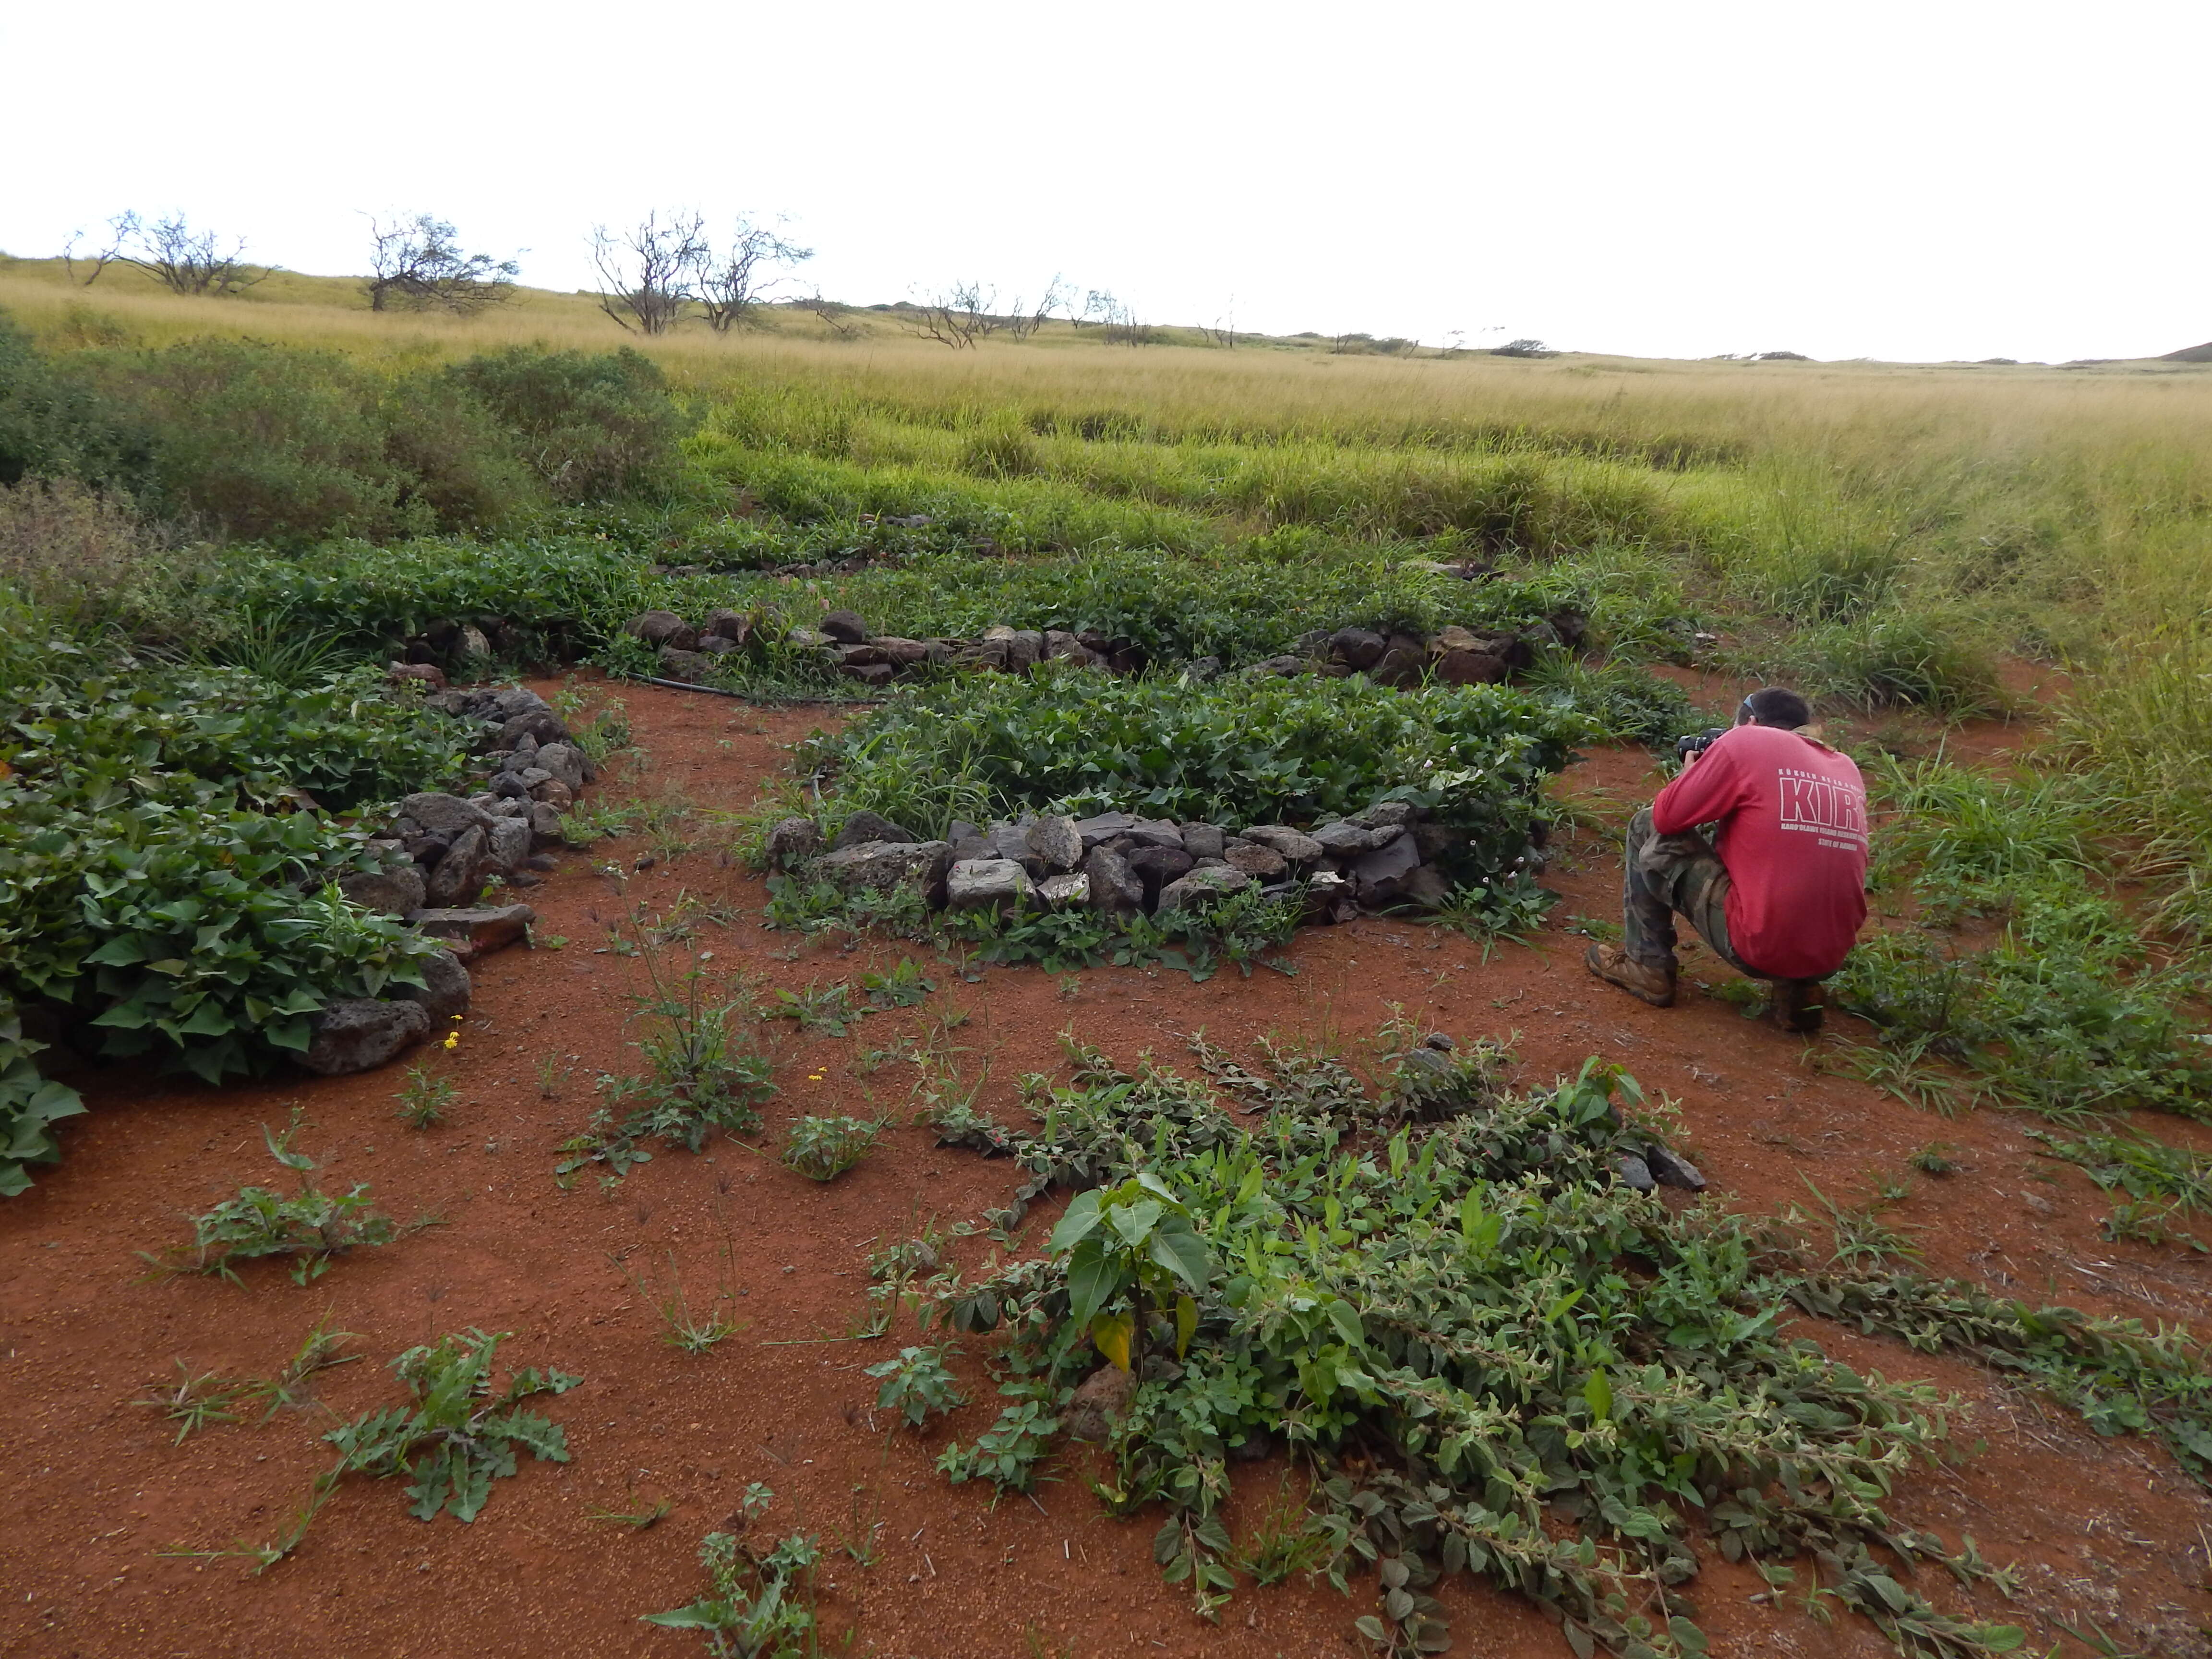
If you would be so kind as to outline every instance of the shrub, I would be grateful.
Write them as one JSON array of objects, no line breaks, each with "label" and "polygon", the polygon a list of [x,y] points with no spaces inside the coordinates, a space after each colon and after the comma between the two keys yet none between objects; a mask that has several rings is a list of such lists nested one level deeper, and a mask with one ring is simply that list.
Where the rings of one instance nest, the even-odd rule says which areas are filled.
[{"label": "shrub", "polygon": [[15,486],[27,477],[73,477],[94,483],[139,488],[149,481],[151,451],[148,439],[125,416],[85,386],[57,372],[35,349],[29,336],[4,313],[0,313],[0,486]]},{"label": "shrub", "polygon": [[665,377],[653,362],[628,347],[611,354],[546,351],[520,347],[471,359],[448,372],[477,396],[506,428],[519,436],[522,458],[559,501],[574,502],[651,491],[671,482],[684,421],[667,392]]},{"label": "shrub", "polygon": [[124,497],[101,494],[69,477],[47,481],[28,477],[12,487],[0,485],[0,585],[12,589],[56,625],[78,634],[127,618],[155,574],[163,549],[161,538],[143,521]]}]

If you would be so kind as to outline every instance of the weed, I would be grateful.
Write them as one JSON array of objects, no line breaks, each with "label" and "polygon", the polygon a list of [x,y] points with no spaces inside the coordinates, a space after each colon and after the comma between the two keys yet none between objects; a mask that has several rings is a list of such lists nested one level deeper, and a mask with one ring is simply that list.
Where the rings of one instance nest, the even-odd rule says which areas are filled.
[{"label": "weed", "polygon": [[387,1245],[401,1235],[398,1224],[370,1207],[370,1187],[360,1183],[341,1195],[325,1193],[313,1180],[314,1161],[290,1146],[301,1125],[296,1109],[290,1124],[280,1135],[262,1128],[271,1157],[299,1175],[299,1191],[289,1199],[267,1188],[248,1187],[194,1220],[192,1244],[159,1255],[139,1253],[158,1273],[210,1273],[242,1285],[236,1264],[269,1257],[292,1258],[294,1283],[302,1285],[325,1273],[331,1261],[356,1248]]},{"label": "weed", "polygon": [[1957,1161],[1958,1148],[1948,1142],[1937,1141],[1929,1143],[1911,1154],[1908,1159],[1912,1167],[1928,1175],[1941,1177],[1954,1173],[1962,1167]]},{"label": "weed", "polygon": [[641,1278],[611,1256],[641,1297],[655,1308],[665,1328],[664,1342],[686,1354],[704,1353],[744,1327],[733,1315],[735,1291],[732,1283],[731,1253],[726,1244],[716,1295],[703,1314],[693,1312],[684,1292],[672,1249],[668,1254],[669,1291],[664,1294],[649,1288]]},{"label": "weed", "polygon": [[1278,1485],[1274,1499],[1261,1514],[1248,1537],[1237,1552],[1234,1564],[1262,1587],[1283,1582],[1297,1573],[1315,1574],[1325,1569],[1335,1552],[1326,1528],[1316,1524],[1309,1498],[1293,1495],[1287,1471]]},{"label": "weed", "polygon": [[2127,1196],[2112,1210],[2103,1229],[2108,1239],[2125,1237],[2152,1243],[2179,1243],[2203,1252],[2207,1246],[2169,1224],[2184,1214],[2212,1215],[2212,1158],[2141,1135],[2092,1133],[2073,1140],[2036,1130],[2029,1135],[2049,1149],[2045,1155],[2077,1164],[2107,1194],[2122,1193]]},{"label": "weed", "polygon": [[917,962],[903,957],[887,974],[867,969],[860,975],[860,988],[870,1011],[883,1011],[902,1009],[919,1006],[937,988],[933,981],[924,977]]},{"label": "weed", "polygon": [[804,1115],[792,1126],[781,1160],[785,1166],[817,1182],[829,1182],[857,1164],[872,1151],[883,1127],[882,1122],[845,1116],[830,1117]]},{"label": "weed", "polygon": [[564,1188],[584,1169],[597,1163],[616,1181],[653,1156],[644,1143],[654,1139],[697,1153],[715,1130],[732,1136],[750,1133],[759,1125],[759,1106],[775,1093],[769,1060],[744,1045],[744,1035],[732,1026],[754,1017],[750,1000],[720,1003],[708,1000],[706,975],[695,967],[677,985],[670,983],[657,952],[646,952],[652,990],[639,1000],[650,1028],[634,1045],[649,1063],[649,1075],[605,1076],[599,1085],[603,1101],[586,1133],[563,1144],[555,1175]]},{"label": "weed", "polygon": [[[812,1650],[816,1622],[813,1579],[820,1553],[817,1540],[811,1534],[791,1534],[765,1551],[758,1551],[732,1534],[716,1532],[702,1538],[699,1558],[710,1579],[710,1593],[683,1607],[643,1616],[645,1622],[665,1628],[700,1631],[705,1634],[709,1652],[720,1659],[798,1659]],[[772,1494],[756,1482],[747,1492],[742,1510],[748,1521],[759,1517]]]},{"label": "weed", "polygon": [[968,1402],[945,1361],[957,1351],[947,1342],[902,1348],[896,1358],[866,1368],[864,1374],[881,1382],[876,1404],[883,1409],[897,1411],[909,1427],[921,1428],[932,1415],[946,1414]]},{"label": "weed", "polygon": [[331,1329],[331,1315],[327,1314],[308,1332],[299,1346],[273,1377],[251,1381],[247,1395],[264,1407],[263,1421],[266,1422],[282,1409],[303,1409],[314,1403],[312,1382],[320,1372],[360,1360],[364,1356],[340,1352],[356,1338],[355,1334]]},{"label": "weed", "polygon": [[397,1115],[410,1127],[422,1131],[442,1122],[459,1096],[452,1079],[434,1075],[427,1064],[410,1066],[404,1085],[396,1097],[400,1103]]},{"label": "weed", "polygon": [[556,1099],[574,1072],[574,1066],[563,1064],[559,1056],[548,1053],[539,1056],[536,1068],[537,1086],[540,1098],[549,1100]]},{"label": "weed", "polygon": [[[1828,1263],[1849,1272],[1879,1267],[1888,1259],[1918,1260],[1919,1251],[1908,1237],[1881,1220],[1881,1210],[1905,1195],[1909,1187],[1881,1186],[1868,1201],[1856,1206],[1841,1206],[1830,1199],[1808,1177],[1800,1177],[1828,1216],[1832,1247]],[[1793,1210],[1790,1219],[1802,1225],[1802,1213]]]},{"label": "weed", "polygon": [[[1617,1183],[1617,1158],[1653,1133],[1626,1121],[1628,1079],[1595,1062],[1549,1091],[1506,1092],[1492,1063],[1435,1077],[1402,1032],[1386,1038],[1376,1095],[1343,1068],[1279,1052],[1247,1069],[1214,1054],[1207,1069],[1261,1111],[1232,1115],[1208,1088],[1146,1063],[1127,1071],[1091,1050],[1075,1050],[1072,1086],[1028,1091],[1033,1127],[949,1124],[939,1137],[1011,1157],[1023,1175],[1013,1211],[1064,1182],[1097,1225],[1047,1255],[1024,1255],[972,1277],[942,1270],[919,1304],[925,1328],[1001,1332],[1008,1406],[989,1433],[939,1459],[948,1477],[1032,1482],[1060,1430],[1056,1413],[1102,1350],[1115,1364],[1127,1318],[1162,1364],[1146,1368],[1109,1444],[1114,1467],[1096,1487],[1114,1512],[1164,1509],[1154,1554],[1211,1615],[1228,1592],[1227,1455],[1255,1432],[1278,1437],[1310,1470],[1310,1545],[1271,1551],[1344,1585],[1364,1565],[1382,1571],[1382,1607],[1358,1626],[1370,1640],[1408,1652],[1443,1639],[1424,1588],[1439,1573],[1470,1571],[1513,1589],[1539,1582],[1580,1646],[1697,1645],[1700,1635],[1674,1590],[1698,1571],[1686,1528],[1701,1524],[1730,1561],[1818,1553],[1832,1596],[1943,1652],[1974,1652],[1984,1632],[1935,1611],[1882,1565],[1877,1549],[1941,1559],[1950,1552],[1882,1513],[1881,1468],[1930,1453],[1942,1442],[1944,1403],[1929,1389],[1872,1380],[1777,1332],[1755,1226],[1710,1211],[1676,1214]],[[1119,1227],[1121,1209],[1138,1231],[1184,1213],[1196,1250],[1161,1237],[1157,1283],[1083,1244]],[[1676,1502],[1623,1483],[1628,1456],[1681,1459]],[[1817,1492],[1749,1483],[1772,1459],[1827,1472]]]},{"label": "weed", "polygon": [[175,1362],[179,1374],[177,1382],[159,1387],[151,1396],[137,1401],[137,1405],[158,1410],[179,1425],[173,1444],[180,1444],[191,1434],[217,1424],[236,1423],[240,1418],[232,1407],[252,1395],[252,1382],[228,1381],[212,1373],[194,1373],[181,1358]]},{"label": "weed", "polygon": [[1480,944],[1484,963],[1501,939],[1528,945],[1540,929],[1550,909],[1559,902],[1559,896],[1542,888],[1525,873],[1495,881],[1465,884],[1454,889],[1433,917],[1438,925],[1452,927]]},{"label": "weed", "polygon": [[538,1413],[520,1408],[526,1399],[566,1392],[582,1380],[575,1376],[528,1368],[513,1373],[505,1389],[494,1395],[489,1376],[496,1349],[512,1333],[489,1334],[474,1328],[406,1351],[392,1362],[392,1370],[411,1395],[411,1403],[368,1413],[325,1436],[342,1455],[328,1480],[358,1472],[380,1478],[407,1474],[412,1515],[427,1522],[446,1509],[459,1521],[472,1522],[489,1499],[492,1480],[515,1474],[518,1453],[526,1449],[542,1461],[568,1462],[564,1430]]},{"label": "weed", "polygon": [[802,991],[779,989],[768,1010],[769,1018],[793,1019],[802,1030],[813,1034],[842,1037],[863,1012],[852,1006],[850,985],[836,981],[823,988],[811,984]]},{"label": "weed", "polygon": [[620,1510],[596,1505],[587,1507],[585,1512],[588,1520],[619,1526],[633,1531],[643,1531],[651,1528],[672,1511],[672,1501],[664,1498],[647,1505],[629,1510]]}]

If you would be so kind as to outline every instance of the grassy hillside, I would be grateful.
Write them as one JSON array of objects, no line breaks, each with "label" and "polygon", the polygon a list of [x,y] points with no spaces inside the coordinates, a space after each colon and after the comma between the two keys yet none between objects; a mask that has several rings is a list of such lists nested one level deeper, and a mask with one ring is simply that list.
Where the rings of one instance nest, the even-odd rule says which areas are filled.
[{"label": "grassy hillside", "polygon": [[774,310],[761,329],[720,338],[695,324],[650,340],[623,333],[588,295],[523,289],[512,305],[471,318],[369,312],[356,281],[280,273],[234,300],[177,299],[125,268],[77,289],[52,260],[0,266],[0,303],[60,357],[114,360],[210,334],[331,352],[390,378],[518,344],[598,352],[632,343],[659,364],[694,422],[685,540],[738,498],[828,541],[859,514],[926,511],[1009,546],[1071,555],[1097,548],[1235,549],[1291,530],[1336,544],[1482,550],[1554,562],[1621,602],[1660,592],[1724,635],[1727,660],[1864,705],[1903,701],[1960,714],[1999,707],[1992,663],[2004,650],[2066,661],[2082,676],[2064,725],[2073,761],[2114,779],[2114,807],[2128,827],[2181,848],[2212,844],[2212,801],[2202,781],[2205,619],[2212,611],[2212,368],[2170,362],[2082,367],[1678,362],[1567,355],[1553,358],[1339,354],[1321,339],[1253,340],[1224,350],[1188,330],[1136,349],[1055,323],[1024,343],[996,337],[966,352],[912,337],[886,313],[848,313],[858,337],[842,340],[805,311]]}]

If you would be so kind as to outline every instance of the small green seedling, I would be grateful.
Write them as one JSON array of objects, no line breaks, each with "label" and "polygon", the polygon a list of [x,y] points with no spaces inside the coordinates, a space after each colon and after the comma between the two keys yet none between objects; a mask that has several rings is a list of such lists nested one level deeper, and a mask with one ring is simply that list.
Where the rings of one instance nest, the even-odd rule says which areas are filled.
[{"label": "small green seedling", "polygon": [[872,1151],[883,1126],[881,1122],[844,1116],[826,1117],[809,1115],[800,1118],[792,1127],[781,1160],[785,1166],[813,1180],[827,1182],[857,1164]]},{"label": "small green seedling", "polygon": [[866,1368],[864,1375],[881,1381],[877,1402],[878,1407],[898,1412],[909,1427],[921,1428],[932,1415],[944,1415],[968,1402],[944,1361],[957,1351],[947,1342],[902,1348],[896,1358]]},{"label": "small green seedling", "polygon": [[458,1090],[451,1079],[434,1075],[427,1065],[418,1064],[410,1068],[404,1088],[395,1095],[400,1104],[397,1115],[410,1128],[424,1130],[443,1122],[457,1098]]}]

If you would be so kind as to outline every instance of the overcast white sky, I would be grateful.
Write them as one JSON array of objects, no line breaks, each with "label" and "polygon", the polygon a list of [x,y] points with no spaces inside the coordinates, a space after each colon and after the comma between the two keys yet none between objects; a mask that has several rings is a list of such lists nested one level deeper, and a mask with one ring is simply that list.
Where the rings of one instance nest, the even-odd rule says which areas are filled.
[{"label": "overcast white sky", "polygon": [[785,215],[818,255],[804,276],[831,296],[866,303],[969,276],[1030,294],[1054,273],[1123,295],[1149,320],[1369,332],[1482,343],[1531,335],[1568,348],[1683,357],[1786,348],[1822,357],[2052,359],[2155,354],[2212,339],[2212,220],[2205,198],[2212,10],[2200,0],[1711,0],[1328,4],[1186,0],[1059,8],[791,3],[527,5],[191,7],[118,0],[91,9],[12,0],[0,9],[0,249],[40,255],[123,208],[186,214],[249,239],[252,256],[316,273],[362,269],[367,212],[422,207],[455,222],[470,244],[520,255],[527,282],[585,286],[588,228],[667,204]]}]

